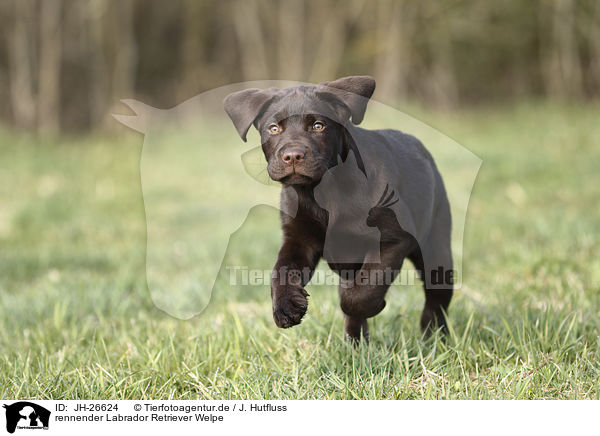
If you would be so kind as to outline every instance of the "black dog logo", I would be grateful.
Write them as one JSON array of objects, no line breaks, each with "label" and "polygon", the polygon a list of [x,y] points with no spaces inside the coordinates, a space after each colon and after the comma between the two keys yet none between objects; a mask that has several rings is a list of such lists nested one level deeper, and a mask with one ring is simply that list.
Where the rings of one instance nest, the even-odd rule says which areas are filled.
[{"label": "black dog logo", "polygon": [[51,412],[43,407],[33,403],[23,401],[21,402],[17,402],[10,405],[2,405],[6,410],[6,428],[9,433],[14,433],[16,427],[30,429],[48,429],[50,416]]}]

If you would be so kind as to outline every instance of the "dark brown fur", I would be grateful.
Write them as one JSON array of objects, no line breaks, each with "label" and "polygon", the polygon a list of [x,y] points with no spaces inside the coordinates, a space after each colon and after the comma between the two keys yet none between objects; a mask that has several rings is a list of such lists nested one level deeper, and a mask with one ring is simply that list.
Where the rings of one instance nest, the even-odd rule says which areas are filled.
[{"label": "dark brown fur", "polygon": [[[361,171],[365,171],[360,152],[346,128],[349,116],[356,123],[362,120],[366,104],[374,89],[374,82],[371,78],[353,77],[323,84],[325,88],[313,87],[300,87],[283,90],[248,90],[230,95],[225,101],[225,107],[243,139],[252,123],[259,130],[270,177],[282,183],[282,214],[283,242],[275,265],[271,289],[274,321],[278,327],[287,328],[300,323],[308,308],[308,293],[304,289],[314,272],[316,265],[324,255],[324,246],[329,223],[329,212],[316,203],[314,190],[327,170],[346,160],[349,153],[353,152]],[[340,263],[333,259],[326,259],[331,269],[341,275],[339,291],[341,308],[345,315],[345,333],[352,339],[368,336],[367,319],[376,315],[385,307],[385,295],[390,283],[359,283],[360,274],[382,273],[390,269],[394,278],[398,274],[405,258],[410,259],[421,274],[425,274],[422,254],[416,239],[402,228],[390,206],[393,202],[393,191],[382,195],[381,204],[370,209],[366,225],[378,228],[381,235],[379,243],[380,257],[378,263]],[[424,280],[426,300],[421,319],[421,328],[426,331],[433,326],[446,327],[444,313],[447,309],[452,295],[451,285],[442,291],[429,289]],[[323,130],[315,129],[315,122],[322,122],[325,126]],[[268,130],[275,124],[281,128],[276,134]],[[297,205],[296,215],[289,215],[284,211],[295,210]],[[343,92],[338,95],[333,89]]]}]

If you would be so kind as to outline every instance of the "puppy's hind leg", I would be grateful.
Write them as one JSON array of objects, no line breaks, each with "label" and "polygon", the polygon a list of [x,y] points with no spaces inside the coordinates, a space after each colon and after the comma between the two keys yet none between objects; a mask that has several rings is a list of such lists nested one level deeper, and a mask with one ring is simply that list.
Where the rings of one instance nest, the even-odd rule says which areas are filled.
[{"label": "puppy's hind leg", "polygon": [[[431,273],[437,274],[439,271],[432,268],[425,268],[421,251],[418,247],[415,251],[408,256],[421,276],[423,283],[425,294],[425,302],[420,321],[420,326],[423,333],[427,335],[439,328],[445,333],[447,332],[446,314],[453,294],[452,284],[450,283],[443,285],[432,285]],[[452,264],[451,259],[447,259],[442,266],[442,270],[448,271],[452,269]],[[437,280],[433,280],[436,284]],[[437,279],[437,277],[432,278]]]},{"label": "puppy's hind leg", "polygon": [[426,289],[425,291],[426,299],[420,322],[421,329],[427,336],[438,328],[441,328],[442,332],[447,334],[447,326],[446,315],[453,293],[453,289]]}]

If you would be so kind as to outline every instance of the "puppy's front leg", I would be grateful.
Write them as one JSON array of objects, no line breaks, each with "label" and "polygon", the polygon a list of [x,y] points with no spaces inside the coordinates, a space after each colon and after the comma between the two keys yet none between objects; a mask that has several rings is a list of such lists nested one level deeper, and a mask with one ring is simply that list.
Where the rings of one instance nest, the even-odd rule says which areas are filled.
[{"label": "puppy's front leg", "polygon": [[307,298],[308,294],[304,288],[312,276],[315,268],[322,254],[323,242],[312,233],[301,226],[292,223],[284,226],[284,241],[278,255],[277,261],[273,271],[271,289],[274,321],[278,327],[285,328],[291,327],[300,323],[307,310],[308,304]]}]

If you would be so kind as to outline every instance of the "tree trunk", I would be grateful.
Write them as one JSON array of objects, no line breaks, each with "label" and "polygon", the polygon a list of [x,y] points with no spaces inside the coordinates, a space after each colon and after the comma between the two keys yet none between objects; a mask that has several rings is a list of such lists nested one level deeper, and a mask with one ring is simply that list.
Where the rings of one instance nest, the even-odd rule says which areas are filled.
[{"label": "tree trunk", "polygon": [[88,10],[89,33],[91,37],[89,51],[90,57],[90,68],[89,99],[90,123],[93,128],[102,125],[106,110],[109,91],[109,84],[107,58],[105,38],[105,25],[108,6],[106,0],[91,0],[86,3]]},{"label": "tree trunk", "polygon": [[38,110],[39,122],[38,126],[41,132],[54,134],[60,130],[60,115],[61,111],[60,96],[60,82],[61,60],[61,28],[62,0],[41,0],[40,5],[40,49],[39,72],[39,103]]},{"label": "tree trunk", "polygon": [[428,76],[424,81],[423,85],[427,87],[427,94],[431,102],[436,106],[443,109],[450,109],[454,107],[458,104],[458,90],[455,78],[452,41],[452,30],[445,16],[441,15],[436,15],[436,11],[425,8],[425,12],[430,16],[427,21],[432,20],[435,24],[436,32],[428,32],[427,44],[430,56],[430,62]]},{"label": "tree trunk", "polygon": [[235,32],[237,37],[242,70],[243,80],[260,80],[269,79],[269,67],[267,61],[267,49],[265,39],[261,31],[260,19],[261,17],[257,14],[258,4],[256,0],[240,0],[232,4],[232,15]]},{"label": "tree trunk", "polygon": [[410,61],[410,55],[407,44],[411,42],[413,15],[413,5],[409,2],[403,2],[392,0],[378,1],[377,39],[375,65],[374,73],[377,79],[377,92],[391,103],[399,99],[406,98],[408,83],[407,85]]},{"label": "tree trunk", "polygon": [[[133,21],[134,13],[134,0],[124,0],[113,3],[114,23],[113,34],[114,32],[114,61],[111,74],[111,98],[109,102],[109,107],[117,104],[120,99],[133,97],[135,90],[135,78],[137,62],[137,48],[134,31],[134,25]],[[109,113],[105,113],[104,123],[111,119]]]},{"label": "tree trunk", "polygon": [[36,122],[36,108],[32,66],[36,27],[34,23],[35,17],[35,5],[33,0],[14,0],[14,19],[8,46],[10,77],[10,92],[13,115],[16,126],[25,129],[34,129]]},{"label": "tree trunk", "polygon": [[202,76],[208,74],[203,67],[204,53],[203,41],[206,36],[205,23],[203,17],[211,12],[204,3],[199,2],[196,0],[185,0],[181,10],[184,29],[182,40],[182,59],[181,64],[183,69],[180,83],[177,90],[178,96],[178,102],[187,99],[198,93],[201,88]]},{"label": "tree trunk", "polygon": [[549,96],[561,99],[576,98],[582,96],[582,73],[575,34],[574,5],[573,0],[555,0],[550,6],[550,12],[551,34],[545,50],[546,59],[544,73],[547,92]]},{"label": "tree trunk", "polygon": [[279,3],[279,20],[277,44],[278,50],[278,79],[290,80],[295,79],[300,80],[305,79],[304,68],[304,45],[303,43],[305,35],[304,2],[295,0],[281,0]]},{"label": "tree trunk", "polygon": [[[307,29],[306,34],[314,34],[319,37],[314,46],[315,50],[312,62],[311,72],[309,76],[311,82],[329,81],[337,78],[343,58],[347,37],[347,28],[352,25],[360,18],[365,6],[365,0],[355,0],[353,1],[340,1],[331,3],[327,11],[327,5],[320,2],[311,2],[309,9],[309,17],[307,21],[311,23],[311,27]],[[333,15],[335,19],[329,19]]]},{"label": "tree trunk", "polygon": [[587,39],[589,44],[590,56],[590,86],[596,96],[600,95],[600,2],[594,2],[594,9],[589,20],[587,28]]}]

